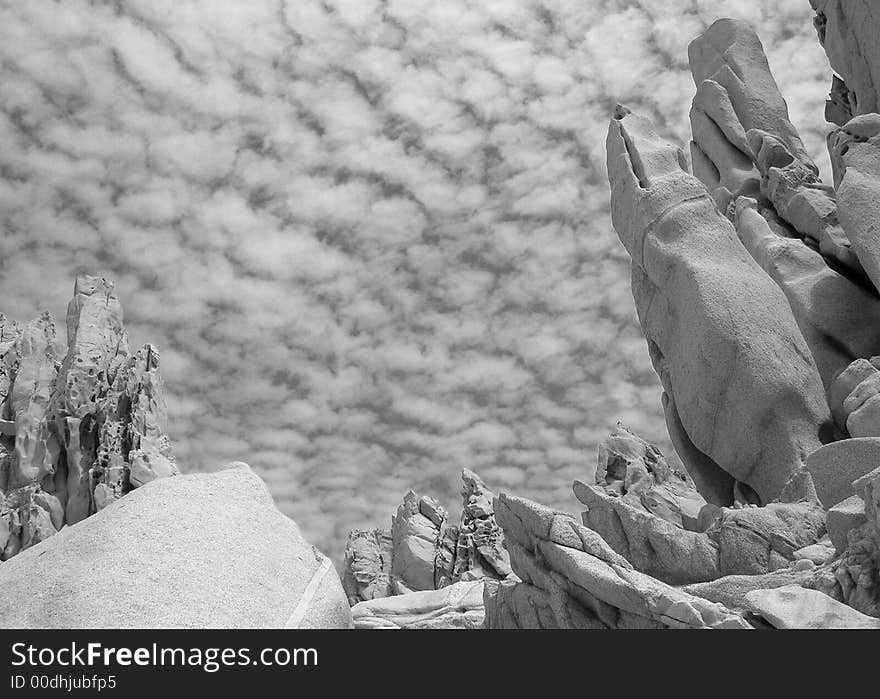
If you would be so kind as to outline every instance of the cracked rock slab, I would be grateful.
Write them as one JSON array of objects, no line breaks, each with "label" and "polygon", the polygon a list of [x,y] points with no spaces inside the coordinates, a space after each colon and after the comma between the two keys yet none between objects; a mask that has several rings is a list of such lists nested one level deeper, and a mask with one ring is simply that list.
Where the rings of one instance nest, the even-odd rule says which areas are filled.
[{"label": "cracked rock slab", "polygon": [[746,594],[745,599],[751,611],[778,629],[880,629],[880,620],[866,615],[818,591],[790,585],[768,590],[755,590]]},{"label": "cracked rock slab", "polygon": [[520,578],[519,582],[510,580],[486,585],[486,626],[491,628],[751,628],[742,618],[721,605],[691,595],[636,570],[595,532],[579,524],[571,517],[524,499],[502,494],[495,499],[495,515],[504,531],[514,573]]}]

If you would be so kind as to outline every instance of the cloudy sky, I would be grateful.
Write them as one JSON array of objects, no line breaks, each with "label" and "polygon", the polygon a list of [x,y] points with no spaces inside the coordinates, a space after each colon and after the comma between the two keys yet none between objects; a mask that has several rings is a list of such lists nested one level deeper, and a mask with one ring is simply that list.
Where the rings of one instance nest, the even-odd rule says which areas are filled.
[{"label": "cloudy sky", "polygon": [[812,27],[808,0],[229,0],[3,1],[0,14],[0,311],[24,321],[46,307],[62,320],[77,272],[100,273],[115,279],[133,343],[154,342],[161,352],[176,452],[184,470],[210,470],[232,460],[246,460],[267,480],[280,506],[313,542],[338,558],[349,528],[384,525],[409,486],[456,506],[459,469],[472,467],[492,486],[575,512],[570,483],[595,467],[596,445],[619,420],[669,451],[655,380],[629,292],[628,260],[610,225],[603,151],[607,120],[616,101],[652,115],[667,136],[685,143],[693,86],[686,64],[686,43],[719,16],[743,17],[756,24],[795,122],[812,154],[825,165],[822,108],[831,73]]}]

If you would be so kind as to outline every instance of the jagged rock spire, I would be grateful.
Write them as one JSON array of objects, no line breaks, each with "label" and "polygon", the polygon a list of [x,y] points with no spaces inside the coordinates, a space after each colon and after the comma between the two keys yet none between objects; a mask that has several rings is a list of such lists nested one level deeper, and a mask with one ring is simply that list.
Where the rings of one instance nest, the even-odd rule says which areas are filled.
[{"label": "jagged rock spire", "polygon": [[79,276],[67,314],[67,351],[60,363],[55,356],[55,323],[48,312],[22,327],[0,315],[0,560],[6,560],[22,550],[87,517],[133,489],[156,478],[178,473],[166,432],[166,414],[159,371],[159,355],[151,344],[130,355],[122,310],[111,281],[98,277]]}]

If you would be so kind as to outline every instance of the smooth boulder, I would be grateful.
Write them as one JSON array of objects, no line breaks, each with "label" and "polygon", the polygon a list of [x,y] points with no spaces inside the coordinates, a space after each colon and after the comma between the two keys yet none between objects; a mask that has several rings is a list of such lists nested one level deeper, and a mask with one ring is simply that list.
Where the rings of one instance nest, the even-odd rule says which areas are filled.
[{"label": "smooth boulder", "polygon": [[297,524],[277,510],[264,483],[247,465],[238,463],[223,471],[158,479],[140,487],[91,516],[0,565],[0,628],[350,628],[351,611],[332,563],[302,537]]}]

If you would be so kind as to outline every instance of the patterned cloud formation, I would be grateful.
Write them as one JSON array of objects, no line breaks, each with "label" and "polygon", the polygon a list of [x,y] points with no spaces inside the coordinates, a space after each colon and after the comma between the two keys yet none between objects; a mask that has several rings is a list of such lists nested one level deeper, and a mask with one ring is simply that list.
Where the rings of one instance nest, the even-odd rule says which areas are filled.
[{"label": "patterned cloud formation", "polygon": [[734,15],[755,22],[806,146],[825,165],[822,107],[831,72],[813,31],[807,1],[655,0],[442,0],[121,0],[0,2],[0,311],[24,320],[46,307],[61,319],[78,272],[101,273],[115,279],[133,341],[160,346],[177,457],[185,470],[209,470],[235,459],[246,460],[267,480],[279,504],[313,542],[338,557],[349,528],[384,525],[409,486],[455,505],[460,468],[474,468],[494,489],[512,491],[572,511],[571,481],[593,471],[597,444],[619,420],[670,453],[655,379],[630,297],[628,260],[610,226],[604,159],[605,124],[616,101],[652,115],[665,135],[685,144],[693,85],[686,66],[686,44],[715,18]]}]

